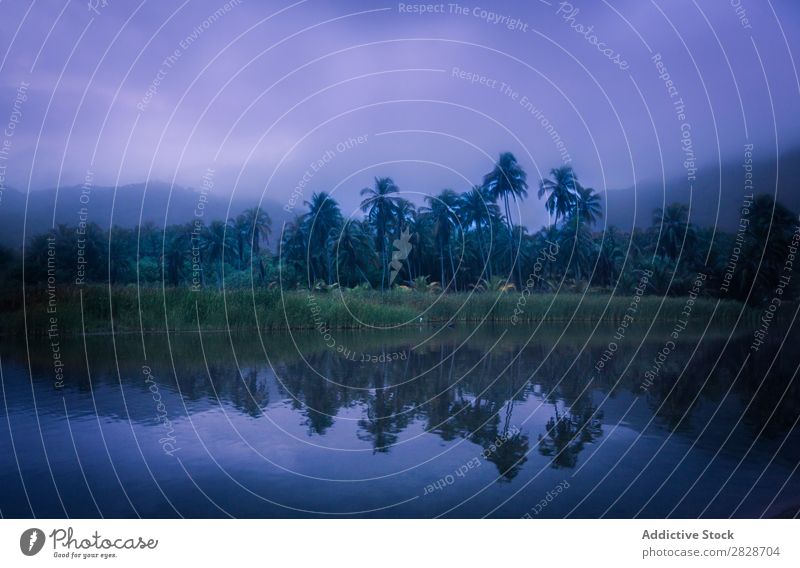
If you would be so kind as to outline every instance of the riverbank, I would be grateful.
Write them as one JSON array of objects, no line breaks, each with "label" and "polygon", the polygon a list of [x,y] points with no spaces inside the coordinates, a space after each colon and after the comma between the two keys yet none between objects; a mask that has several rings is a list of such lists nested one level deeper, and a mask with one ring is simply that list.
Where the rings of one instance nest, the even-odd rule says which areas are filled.
[{"label": "riverbank", "polygon": [[620,322],[624,320],[669,322],[684,319],[687,309],[692,323],[706,322],[713,316],[715,323],[733,323],[742,312],[744,321],[755,320],[757,312],[734,301],[705,298],[642,296],[612,296],[607,293],[594,292],[583,295],[574,293],[521,295],[517,292],[454,293],[441,295],[397,289],[382,293],[363,289],[320,292],[271,290],[191,291],[179,288],[93,287],[57,289],[53,297],[44,290],[28,290],[25,311],[19,292],[4,295],[0,333],[17,334],[26,329],[29,335],[45,335],[53,328],[60,334],[127,332],[151,332],[209,330],[264,330],[329,328],[336,329],[354,329],[372,326],[445,325],[454,322],[496,322],[512,326],[548,321]]}]

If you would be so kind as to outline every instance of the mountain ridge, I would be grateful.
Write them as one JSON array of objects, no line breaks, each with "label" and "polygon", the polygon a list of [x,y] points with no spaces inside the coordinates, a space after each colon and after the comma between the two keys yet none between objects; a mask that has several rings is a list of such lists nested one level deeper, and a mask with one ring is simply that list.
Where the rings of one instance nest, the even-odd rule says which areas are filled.
[{"label": "mountain ridge", "polygon": [[81,222],[93,222],[107,230],[111,225],[128,228],[141,224],[151,223],[158,227],[186,223],[198,217],[208,223],[233,217],[250,207],[260,206],[271,216],[275,228],[292,218],[276,200],[265,199],[259,204],[258,199],[213,194],[213,189],[209,191],[176,186],[163,182],[142,182],[117,187],[75,185],[31,191],[26,213],[26,194],[12,188],[5,188],[0,205],[0,244],[16,249],[22,246],[23,231],[26,239],[46,231],[54,223],[74,226]]},{"label": "mountain ridge", "polygon": [[[44,232],[55,223],[75,226],[80,222],[94,222],[106,230],[112,225],[131,228],[139,224],[151,223],[157,226],[186,223],[200,215],[206,223],[236,216],[245,209],[259,205],[271,216],[274,231],[278,232],[282,224],[294,218],[276,200],[241,197],[214,194],[213,190],[188,188],[158,181],[123,185],[118,187],[77,185],[31,191],[26,217],[25,193],[6,186],[0,196],[0,244],[18,250],[22,245],[23,229],[26,238]],[[737,162],[730,160],[718,167],[700,166],[690,194],[686,178],[669,177],[664,185],[660,180],[644,180],[632,187],[602,191],[604,218],[593,227],[598,231],[606,224],[629,232],[634,227],[644,228],[651,225],[653,210],[673,202],[692,203],[690,222],[703,227],[716,227],[733,232],[739,224],[740,211],[745,195],[743,159]],[[792,211],[800,212],[800,192],[793,188],[800,176],[800,146],[779,154],[777,169],[774,159],[752,160],[753,194],[766,193],[774,195],[777,184],[777,199]]]},{"label": "mountain ridge", "polygon": [[[777,169],[774,159],[753,159],[749,166],[752,171],[752,189],[745,189],[745,167],[747,158],[743,155],[742,160],[737,161],[729,160],[718,166],[701,166],[697,172],[690,194],[687,178],[669,177],[664,184],[659,180],[644,180],[631,187],[620,189],[610,189],[604,192],[604,206],[605,222],[628,232],[634,227],[644,228],[651,225],[653,210],[675,202],[691,204],[689,221],[701,227],[715,227],[727,231],[735,231],[739,223],[740,211],[747,193],[771,195],[794,212],[800,212],[800,193],[795,186],[800,178],[800,147],[796,147],[779,154]],[[604,225],[602,220],[595,228],[600,229]]]}]

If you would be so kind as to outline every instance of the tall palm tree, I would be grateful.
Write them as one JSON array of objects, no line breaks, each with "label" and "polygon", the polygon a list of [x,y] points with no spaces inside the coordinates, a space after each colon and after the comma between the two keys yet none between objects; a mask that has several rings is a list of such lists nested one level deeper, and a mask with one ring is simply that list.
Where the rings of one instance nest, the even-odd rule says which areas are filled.
[{"label": "tall palm tree", "polygon": [[370,265],[375,259],[370,240],[369,232],[361,221],[353,220],[348,220],[345,224],[338,239],[336,240],[335,247],[339,280],[339,284],[355,285],[360,279],[369,284],[369,279],[366,273],[369,269]]},{"label": "tall palm tree", "polygon": [[550,170],[550,178],[543,179],[540,183],[538,193],[540,199],[546,195],[545,207],[551,215],[554,215],[555,219],[554,224],[558,224],[559,218],[565,218],[573,208],[576,203],[579,185],[576,174],[571,166],[563,166]]},{"label": "tall palm tree", "polygon": [[416,277],[424,276],[428,276],[435,272],[436,261],[435,256],[436,245],[434,235],[435,223],[430,213],[423,207],[418,212],[418,213],[409,227],[414,236],[414,247],[409,256],[409,262],[413,264]]},{"label": "tall palm tree", "polygon": [[361,210],[367,214],[367,218],[376,231],[376,247],[379,253],[382,267],[381,286],[381,291],[384,290],[387,276],[386,272],[388,264],[387,254],[389,226],[395,216],[398,206],[399,197],[395,195],[400,190],[390,177],[378,178],[376,177],[372,188],[367,187],[361,190],[360,195],[365,198],[361,203]]},{"label": "tall palm tree", "polygon": [[189,254],[188,245],[189,243],[186,232],[183,227],[174,226],[176,227],[168,227],[165,231],[163,258],[163,268],[166,279],[171,286],[178,286],[184,275],[185,262]]},{"label": "tall palm tree", "polygon": [[[531,246],[532,250],[529,258],[546,260],[538,268],[531,266],[531,272],[535,270],[538,277],[536,286],[545,290],[554,289],[558,286],[564,272],[563,265],[569,257],[569,251],[562,255],[561,246],[562,232],[551,224],[543,227],[531,237]],[[560,248],[554,249],[554,244]]]},{"label": "tall palm tree", "polygon": [[215,220],[205,227],[201,237],[201,249],[204,254],[204,258],[214,266],[215,271],[217,278],[217,283],[218,289],[223,285],[223,267],[226,252],[235,250],[236,244],[234,236],[230,230],[228,224],[219,220]]},{"label": "tall palm tree", "polygon": [[653,222],[654,228],[660,229],[660,240],[657,253],[665,255],[672,260],[678,259],[681,249],[691,245],[694,235],[694,227],[688,223],[688,217],[689,209],[688,205],[679,203],[672,203],[664,209],[660,208],[655,209],[653,213]]},{"label": "tall palm tree", "polygon": [[311,278],[310,269],[307,263],[307,253],[309,246],[308,235],[305,224],[302,216],[298,216],[292,221],[287,223],[281,235],[280,251],[280,259],[281,265],[287,269],[288,274],[281,276],[281,281],[285,278],[289,281],[293,281],[293,276],[299,277],[300,274],[305,274],[305,280],[306,284],[310,289],[313,284]]},{"label": "tall palm tree", "polygon": [[261,249],[261,243],[268,244],[272,231],[272,221],[269,215],[260,207],[254,207],[245,210],[240,216],[243,220],[244,226],[247,230],[247,234],[245,235],[254,255],[258,255]]},{"label": "tall palm tree", "polygon": [[762,303],[768,296],[768,290],[774,290],[778,283],[786,262],[786,257],[794,229],[797,225],[796,216],[784,206],[766,193],[756,196],[750,209],[750,222],[747,227],[743,258],[737,285],[738,298],[744,300],[749,294],[748,303],[753,304]]},{"label": "tall palm tree", "polygon": [[248,221],[245,216],[241,214],[235,218],[229,219],[228,223],[231,234],[231,238],[235,242],[238,262],[238,269],[242,271],[247,254],[247,241],[249,230]]},{"label": "tall palm tree", "polygon": [[263,261],[260,255],[262,242],[268,244],[272,229],[272,221],[268,214],[259,207],[255,207],[244,210],[237,218],[236,225],[238,229],[237,238],[240,250],[240,270],[243,263],[244,244],[249,245],[249,262],[251,269],[255,259],[258,259],[258,268],[262,283],[265,278],[265,269]]},{"label": "tall palm tree", "polygon": [[305,202],[309,209],[305,216],[305,222],[308,226],[309,242],[308,257],[313,268],[314,260],[320,261],[319,272],[324,272],[327,284],[333,284],[333,253],[331,247],[331,237],[335,239],[343,223],[343,218],[337,202],[325,192],[319,192],[312,195],[311,201]]},{"label": "tall palm tree", "polygon": [[626,237],[620,233],[615,226],[610,226],[598,240],[597,244],[598,252],[597,278],[600,284],[610,286],[614,284],[620,276],[625,257],[624,241]]},{"label": "tall palm tree", "polygon": [[445,189],[437,196],[428,196],[424,199],[428,205],[423,210],[429,214],[434,224],[434,237],[439,254],[440,264],[441,284],[443,289],[447,289],[445,282],[445,272],[444,259],[446,254],[449,256],[454,285],[455,288],[455,270],[452,253],[452,237],[458,226],[458,220],[456,212],[459,202],[458,196],[452,189]]},{"label": "tall palm tree", "polygon": [[412,225],[416,216],[416,209],[413,203],[403,198],[396,198],[395,221],[394,225],[395,231],[394,237],[399,236],[403,229]]},{"label": "tall palm tree", "polygon": [[579,214],[571,214],[561,226],[559,248],[564,251],[564,256],[569,259],[567,269],[576,282],[586,281],[590,274],[593,259],[595,252],[595,244],[592,239],[591,233],[581,218]]},{"label": "tall palm tree", "polygon": [[[518,163],[514,155],[510,152],[502,152],[493,170],[484,176],[483,186],[495,200],[502,198],[504,207],[509,238],[512,239],[512,221],[509,198],[516,200],[527,197],[527,174]],[[515,260],[515,251],[512,243],[510,249],[511,259],[511,271],[513,271]],[[522,278],[519,263],[517,263],[518,279],[521,284]]]},{"label": "tall palm tree", "polygon": [[499,217],[499,207],[494,203],[486,189],[480,186],[474,186],[471,190],[460,196],[457,211],[464,227],[475,227],[482,263],[488,279],[492,277],[491,263],[487,258],[484,243],[484,229],[491,225],[492,217]]},{"label": "tall palm tree", "polygon": [[[401,239],[403,230],[408,230],[414,238],[415,234],[413,228],[417,222],[417,213],[415,205],[406,199],[398,198],[396,212],[396,221],[394,228],[394,239]],[[406,267],[408,271],[409,280],[414,280],[412,255],[414,254],[414,247],[409,252],[406,261]]]},{"label": "tall palm tree", "polygon": [[586,188],[578,183],[577,188],[576,201],[578,210],[578,214],[581,221],[591,226],[595,224],[598,220],[602,218],[602,212],[601,199],[598,193],[593,188]]}]

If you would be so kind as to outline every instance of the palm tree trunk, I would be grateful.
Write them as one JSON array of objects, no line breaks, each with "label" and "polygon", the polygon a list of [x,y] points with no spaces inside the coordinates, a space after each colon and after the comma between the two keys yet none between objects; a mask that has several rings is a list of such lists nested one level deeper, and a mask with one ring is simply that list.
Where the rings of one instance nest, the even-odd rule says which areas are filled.
[{"label": "palm tree trunk", "polygon": [[479,247],[483,264],[487,274],[487,280],[490,280],[492,276],[490,263],[487,259],[486,254],[484,250],[483,231],[481,225],[476,223],[476,229],[479,242]]},{"label": "palm tree trunk", "polygon": [[333,270],[332,265],[330,251],[326,249],[326,264],[327,280],[327,284],[330,285],[332,284],[332,274]]},{"label": "palm tree trunk", "polygon": [[362,269],[358,266],[356,266],[357,269],[364,281],[369,284],[370,282],[368,278],[364,273]]},{"label": "palm tree trunk", "polygon": [[[521,268],[522,263],[521,254],[521,242],[520,243],[520,247],[517,248],[516,261],[517,272],[518,280],[518,289],[522,289],[523,284]],[[520,242],[522,239],[522,231],[520,234]],[[516,203],[516,197],[514,197],[515,201]]]},{"label": "palm tree trunk", "polygon": [[440,259],[441,281],[441,285],[444,292],[445,290],[445,283],[444,262],[444,256],[443,251],[441,245],[440,248]]},{"label": "palm tree trunk", "polygon": [[386,264],[387,266],[386,256],[385,230],[381,230],[379,235],[379,239],[381,250],[381,292],[385,291],[384,290],[384,286],[386,278]]},{"label": "palm tree trunk", "polygon": [[513,232],[508,195],[506,192],[504,195],[504,204],[506,216],[506,224],[508,229],[509,237],[510,264],[509,269],[509,278],[513,277],[514,265],[514,245]]},{"label": "palm tree trunk", "polygon": [[451,269],[453,276],[453,282],[454,292],[458,292],[456,273],[454,262],[453,263],[452,245],[448,242],[448,251],[450,262]]},{"label": "palm tree trunk", "polygon": [[332,280],[333,276],[333,265],[331,252],[330,247],[328,241],[325,244],[326,267],[327,277],[327,284],[330,285],[334,282]]}]

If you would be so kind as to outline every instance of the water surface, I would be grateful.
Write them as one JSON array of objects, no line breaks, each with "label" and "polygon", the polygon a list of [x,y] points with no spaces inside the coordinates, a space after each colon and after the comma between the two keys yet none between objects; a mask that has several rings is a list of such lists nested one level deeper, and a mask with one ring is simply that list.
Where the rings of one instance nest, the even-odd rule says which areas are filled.
[{"label": "water surface", "polygon": [[[685,331],[656,374],[647,379],[672,327],[630,330],[611,355],[609,349],[616,327],[550,324],[534,328],[412,328],[399,331],[272,334],[195,333],[77,337],[61,340],[65,387],[56,389],[51,348],[45,338],[2,340],[2,404],[0,414],[0,513],[5,517],[225,517],[367,516],[378,517],[726,517],[793,516],[800,505],[800,445],[795,427],[800,410],[800,390],[794,380],[800,353],[785,348],[776,360],[777,339],[747,358],[751,333],[726,329]],[[798,342],[793,332],[785,345]]]}]

